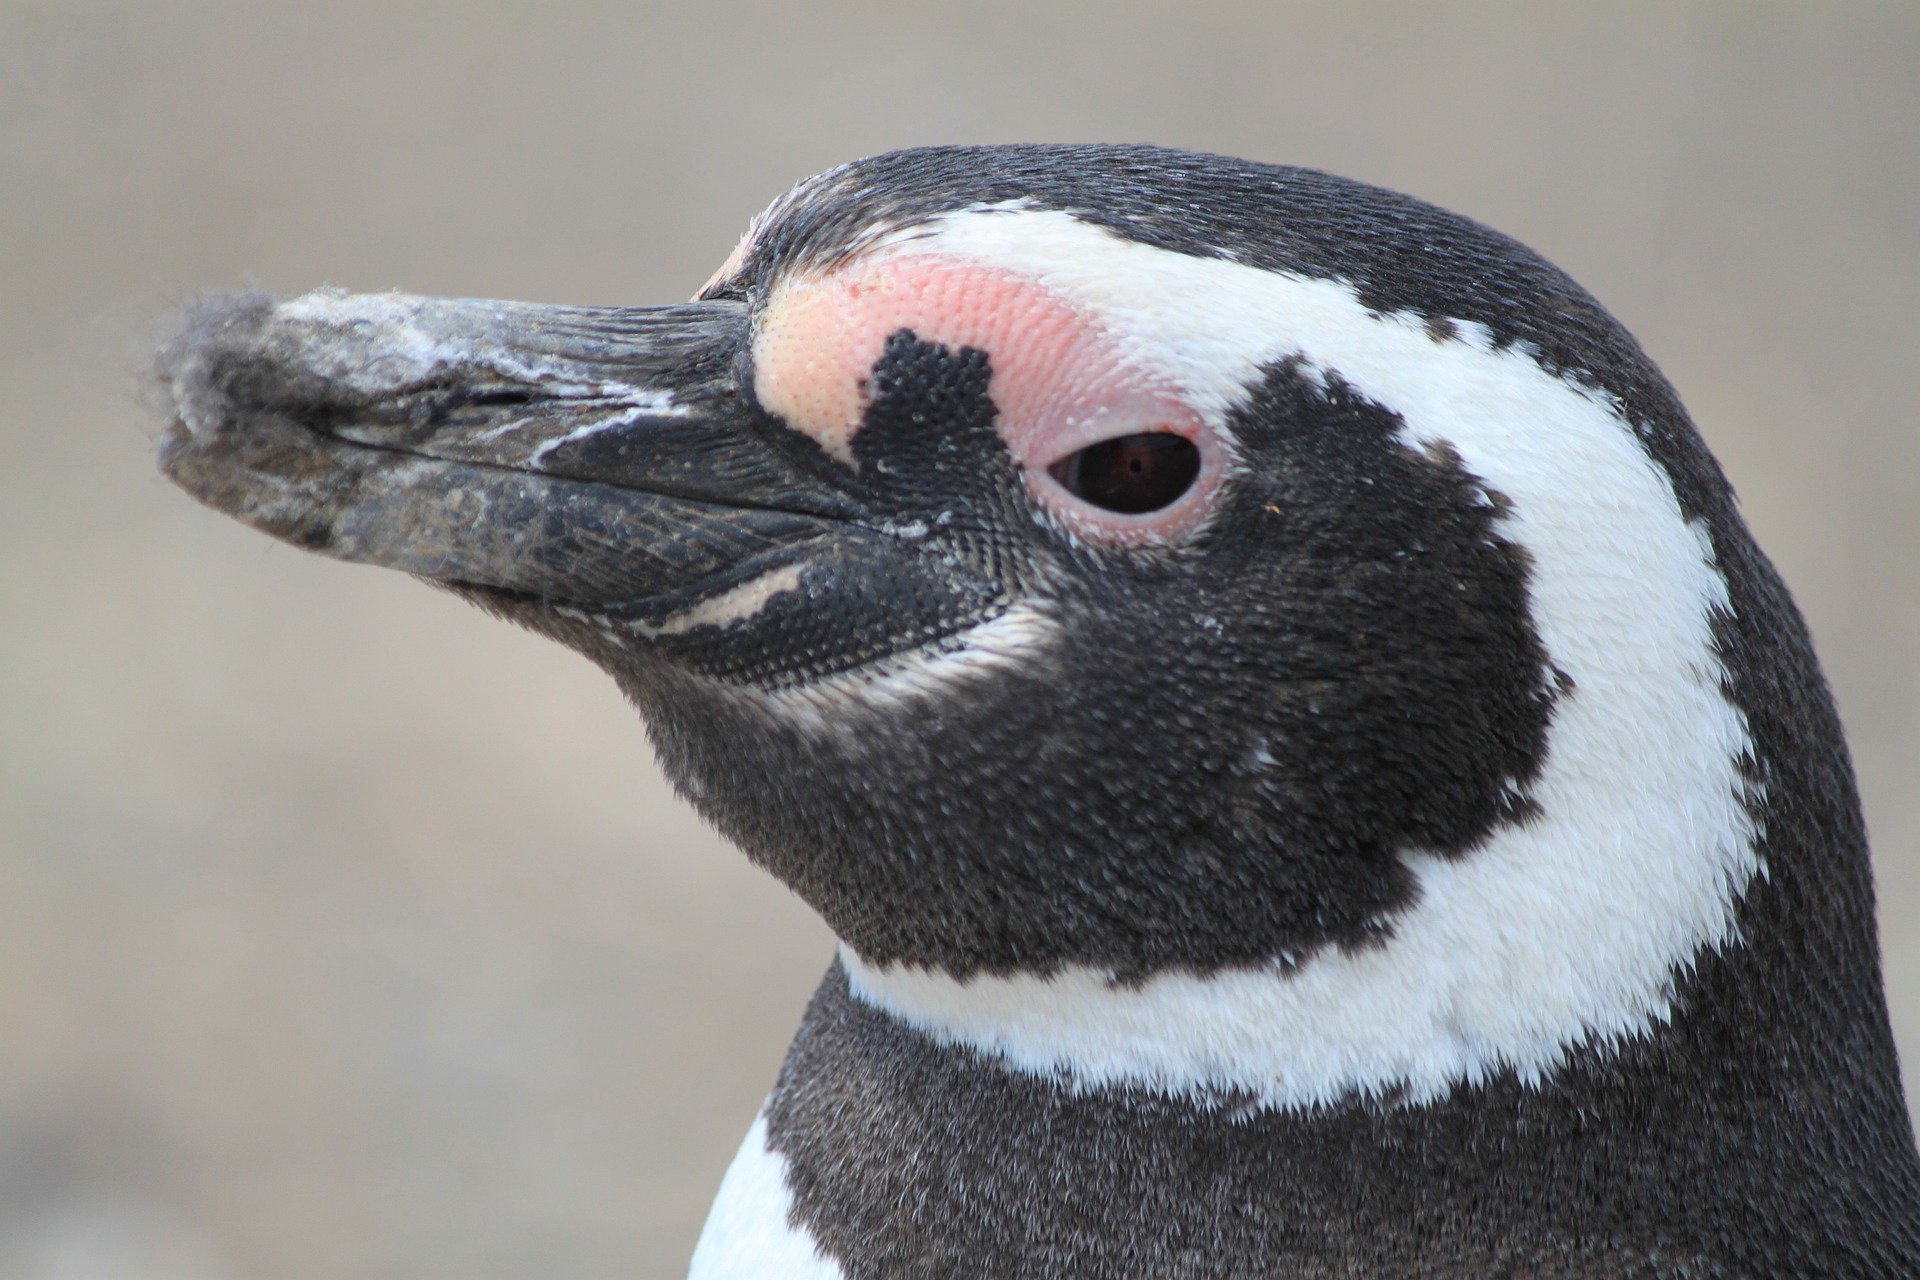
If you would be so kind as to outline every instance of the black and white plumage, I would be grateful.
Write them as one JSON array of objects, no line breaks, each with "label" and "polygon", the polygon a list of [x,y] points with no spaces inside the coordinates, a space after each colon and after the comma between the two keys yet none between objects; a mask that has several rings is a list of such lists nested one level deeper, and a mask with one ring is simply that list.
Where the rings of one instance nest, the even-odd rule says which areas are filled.
[{"label": "black and white plumage", "polygon": [[195,495],[282,538],[431,577],[587,653],[641,706],[669,775],[718,827],[819,910],[844,941],[695,1254],[696,1277],[1902,1277],[1920,1273],[1920,1180],[1880,987],[1866,846],[1843,740],[1802,623],[1672,390],[1623,329],[1568,278],[1504,236],[1416,201],[1318,173],[1141,147],[1004,147],[904,151],[829,171],[774,204],[694,304],[608,311],[331,293],[206,307],[162,357],[176,412],[162,462]]}]

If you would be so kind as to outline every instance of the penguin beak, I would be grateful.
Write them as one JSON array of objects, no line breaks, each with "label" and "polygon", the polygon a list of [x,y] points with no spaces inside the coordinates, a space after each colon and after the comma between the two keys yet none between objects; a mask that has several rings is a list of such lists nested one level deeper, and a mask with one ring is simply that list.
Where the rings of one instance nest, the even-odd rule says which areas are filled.
[{"label": "penguin beak", "polygon": [[197,499],[275,537],[346,560],[388,566],[484,595],[603,613],[643,614],[694,599],[800,555],[851,515],[851,500],[832,483],[831,464],[808,458],[736,383],[749,324],[746,304],[726,300],[641,309],[597,309],[321,291],[277,305],[259,295],[202,304],[160,354],[157,369],[171,420],[159,452],[162,470]]}]

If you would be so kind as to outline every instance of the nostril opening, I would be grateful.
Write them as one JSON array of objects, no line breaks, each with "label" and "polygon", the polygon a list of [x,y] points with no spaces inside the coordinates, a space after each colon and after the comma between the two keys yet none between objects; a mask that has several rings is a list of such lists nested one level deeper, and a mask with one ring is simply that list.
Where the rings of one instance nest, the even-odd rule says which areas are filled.
[{"label": "nostril opening", "polygon": [[536,399],[536,393],[532,389],[515,387],[503,387],[476,392],[467,397],[467,404],[476,407],[515,407],[529,405]]}]

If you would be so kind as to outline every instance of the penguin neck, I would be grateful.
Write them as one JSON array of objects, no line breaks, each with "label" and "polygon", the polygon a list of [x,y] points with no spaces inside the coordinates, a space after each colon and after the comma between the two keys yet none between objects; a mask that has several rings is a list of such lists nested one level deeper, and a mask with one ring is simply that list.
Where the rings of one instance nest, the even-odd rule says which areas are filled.
[{"label": "penguin neck", "polygon": [[[853,993],[846,967],[835,964],[813,1000],[766,1110],[766,1147],[780,1160],[794,1224],[852,1280],[901,1274],[1092,1276],[1319,1274],[1425,1277],[1456,1274],[1647,1275],[1724,1274],[1890,1276],[1920,1267],[1920,1199],[1899,1099],[1855,1068],[1838,1111],[1810,1085],[1810,1069],[1834,1070],[1857,1045],[1808,1063],[1804,1042],[1784,1043],[1771,1063],[1741,1055],[1740,1016],[1720,1016],[1715,999],[1737,999],[1750,984],[1749,965],[1711,956],[1681,982],[1690,1014],[1606,1054],[1575,1053],[1551,1079],[1530,1084],[1507,1072],[1423,1103],[1357,1095],[1310,1106],[1262,1105],[1244,1095],[1172,1093],[1021,1070],[977,1048],[940,1041]],[[1892,1113],[1867,1115],[1856,1103],[1870,1094]],[[1848,1257],[1856,1247],[1879,1263]]]},{"label": "penguin neck", "polygon": [[1176,1096],[1234,1096],[1270,1110],[1320,1108],[1356,1098],[1432,1103],[1460,1088],[1500,1078],[1540,1086],[1580,1056],[1602,1057],[1660,1032],[1679,1015],[1676,978],[1713,958],[1745,962],[1739,919],[1746,893],[1765,878],[1750,819],[1729,769],[1724,789],[1694,788],[1719,806],[1694,828],[1668,842],[1631,839],[1631,814],[1596,812],[1591,789],[1566,788],[1539,818],[1509,826],[1463,856],[1403,855],[1416,891],[1363,947],[1328,945],[1251,964],[1201,970],[1168,968],[1135,977],[1081,964],[996,974],[872,963],[844,944],[840,959],[851,996],[945,1045],[967,1048],[1014,1071],[1068,1080],[1081,1089],[1126,1088]]}]

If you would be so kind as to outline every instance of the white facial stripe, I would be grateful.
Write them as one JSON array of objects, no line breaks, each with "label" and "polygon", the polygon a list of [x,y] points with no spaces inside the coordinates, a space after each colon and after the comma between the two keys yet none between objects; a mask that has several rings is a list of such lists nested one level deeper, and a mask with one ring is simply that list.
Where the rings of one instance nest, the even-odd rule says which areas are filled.
[{"label": "white facial stripe", "polygon": [[654,625],[634,621],[625,624],[627,628],[650,639],[681,634],[703,627],[720,627],[744,622],[754,617],[778,595],[798,589],[806,564],[797,562],[779,567],[736,585]]},{"label": "white facial stripe", "polygon": [[790,1224],[791,1196],[786,1182],[786,1160],[768,1148],[765,1117],[757,1118],[726,1174],[696,1246],[689,1271],[689,1280],[843,1280],[839,1263],[823,1256],[807,1230]]},{"label": "white facial stripe", "polygon": [[815,731],[855,730],[873,709],[898,709],[945,695],[956,685],[990,672],[1013,669],[1031,663],[1052,641],[1058,630],[1056,622],[1035,603],[1022,603],[935,646],[890,657],[870,666],[772,691],[742,687],[737,692],[790,721]]},{"label": "white facial stripe", "polygon": [[996,1053],[1017,1069],[1064,1074],[1081,1085],[1124,1083],[1174,1090],[1239,1089],[1282,1107],[1401,1088],[1416,1102],[1506,1068],[1538,1081],[1585,1039],[1602,1045],[1644,1034],[1669,1016],[1672,977],[1700,953],[1734,939],[1734,905],[1760,868],[1739,760],[1751,748],[1744,715],[1726,699],[1711,618],[1731,606],[1704,529],[1684,520],[1670,482],[1608,398],[1552,374],[1518,348],[1495,350],[1484,327],[1459,322],[1456,337],[1435,340],[1421,316],[1370,313],[1350,286],[1156,250],[1049,211],[958,214],[913,248],[954,253],[1027,274],[1095,312],[1205,412],[1225,415],[1272,362],[1292,356],[1401,415],[1408,446],[1451,445],[1468,470],[1512,501],[1499,532],[1531,555],[1531,620],[1552,664],[1574,681],[1555,704],[1545,764],[1530,790],[1543,815],[1454,860],[1406,851],[1419,894],[1384,945],[1355,952],[1322,951],[1291,972],[1257,968],[1205,978],[1172,974],[1122,988],[1098,971],[956,982],[939,974],[871,967],[842,949],[856,994],[938,1037]]}]

